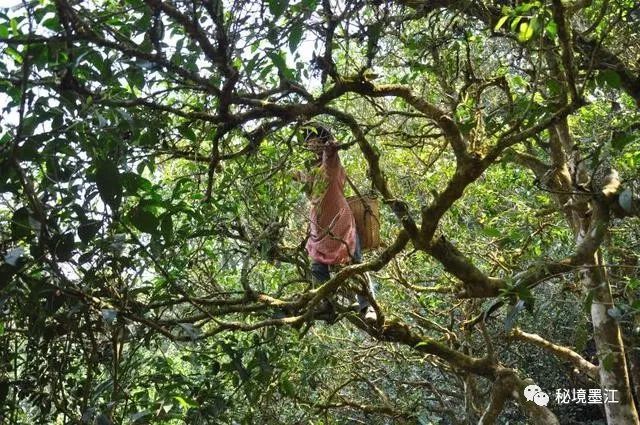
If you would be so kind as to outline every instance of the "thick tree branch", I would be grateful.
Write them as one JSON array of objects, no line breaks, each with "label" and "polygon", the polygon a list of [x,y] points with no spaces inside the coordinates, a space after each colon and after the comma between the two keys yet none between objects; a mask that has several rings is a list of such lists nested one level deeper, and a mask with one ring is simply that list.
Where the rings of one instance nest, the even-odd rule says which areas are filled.
[{"label": "thick tree branch", "polygon": [[512,331],[511,336],[516,339],[527,342],[544,349],[552,353],[557,357],[565,360],[569,362],[582,373],[596,381],[598,378],[598,367],[585,359],[577,353],[567,347],[555,344],[543,338],[537,334],[527,333],[517,328]]}]

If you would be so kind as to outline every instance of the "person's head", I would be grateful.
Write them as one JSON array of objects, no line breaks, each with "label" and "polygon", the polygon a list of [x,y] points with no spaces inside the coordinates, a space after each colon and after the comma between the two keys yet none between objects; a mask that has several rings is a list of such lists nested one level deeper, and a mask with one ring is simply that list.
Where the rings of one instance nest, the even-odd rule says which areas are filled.
[{"label": "person's head", "polygon": [[334,136],[328,127],[318,122],[310,122],[303,125],[305,147],[306,147],[321,157],[324,145],[328,142],[334,140]]}]

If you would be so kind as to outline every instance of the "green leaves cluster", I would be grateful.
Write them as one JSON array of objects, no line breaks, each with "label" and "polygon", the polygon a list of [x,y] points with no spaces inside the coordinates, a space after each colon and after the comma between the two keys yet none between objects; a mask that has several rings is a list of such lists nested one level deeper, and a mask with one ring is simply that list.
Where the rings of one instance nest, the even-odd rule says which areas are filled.
[{"label": "green leaves cluster", "polygon": [[556,38],[557,34],[557,23],[553,21],[550,11],[539,1],[521,3],[514,8],[508,7],[503,8],[503,16],[499,19],[494,27],[494,31],[498,31],[508,23],[511,32],[517,33],[518,40],[522,42],[526,42],[530,40],[535,36],[543,35],[552,40]]}]

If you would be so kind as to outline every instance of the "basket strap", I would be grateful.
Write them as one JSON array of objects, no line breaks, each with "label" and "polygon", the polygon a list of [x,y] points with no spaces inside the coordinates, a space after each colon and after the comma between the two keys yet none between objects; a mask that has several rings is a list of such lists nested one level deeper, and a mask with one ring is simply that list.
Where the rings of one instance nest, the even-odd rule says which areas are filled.
[{"label": "basket strap", "polygon": [[363,197],[355,185],[346,173],[345,174],[346,180],[354,191],[357,196],[361,199],[363,199]]},{"label": "basket strap", "polygon": [[373,217],[378,221],[370,207],[364,200],[364,198],[360,192],[352,181],[346,173],[345,174],[346,180],[354,191],[357,197],[359,198],[363,205],[365,209],[366,213],[367,213]]}]

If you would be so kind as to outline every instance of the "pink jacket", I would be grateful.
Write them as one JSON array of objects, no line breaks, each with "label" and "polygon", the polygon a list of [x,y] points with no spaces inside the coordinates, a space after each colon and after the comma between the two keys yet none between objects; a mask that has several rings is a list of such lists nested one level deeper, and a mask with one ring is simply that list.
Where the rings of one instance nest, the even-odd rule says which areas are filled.
[{"label": "pink jacket", "polygon": [[346,177],[345,171],[341,164],[337,148],[334,143],[328,143],[324,149],[321,165],[313,169],[309,177],[312,188],[310,198],[311,202],[310,221],[310,234],[306,244],[306,248],[311,258],[317,262],[325,264],[337,264],[349,262],[355,250],[356,242],[356,229],[354,216],[344,196],[343,190]]}]

